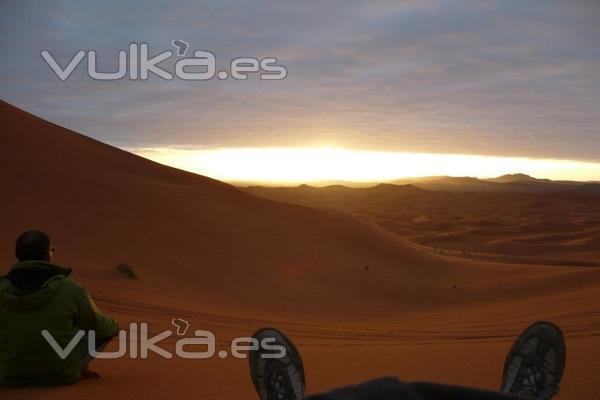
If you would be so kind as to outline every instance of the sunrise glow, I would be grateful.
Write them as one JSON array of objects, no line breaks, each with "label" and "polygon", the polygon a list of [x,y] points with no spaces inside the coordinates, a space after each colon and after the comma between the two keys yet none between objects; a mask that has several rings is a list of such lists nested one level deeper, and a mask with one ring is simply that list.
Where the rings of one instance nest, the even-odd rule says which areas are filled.
[{"label": "sunrise glow", "polygon": [[514,173],[525,173],[538,178],[545,178],[557,180],[600,180],[600,163],[564,160],[449,154],[412,153],[352,150],[329,147],[320,148],[234,148],[191,150],[164,148],[140,149],[130,149],[131,152],[160,163],[229,182],[249,182],[291,184],[325,181],[382,182],[408,177],[442,176],[459,176],[492,177]]}]

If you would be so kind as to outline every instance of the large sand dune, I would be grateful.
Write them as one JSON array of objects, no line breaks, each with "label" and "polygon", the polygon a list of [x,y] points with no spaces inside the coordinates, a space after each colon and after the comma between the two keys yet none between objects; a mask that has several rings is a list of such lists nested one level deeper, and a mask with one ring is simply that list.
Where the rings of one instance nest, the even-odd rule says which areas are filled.
[{"label": "large sand dune", "polygon": [[[0,256],[5,272],[12,263],[13,239],[24,229],[39,228],[53,235],[56,261],[74,267],[74,277],[86,285],[103,309],[115,315],[123,325],[131,321],[149,322],[154,332],[170,327],[171,318],[187,318],[195,329],[212,329],[223,347],[232,336],[247,335],[260,326],[277,325],[292,335],[304,356],[311,392],[381,374],[398,374],[404,379],[436,380],[487,387],[497,387],[504,356],[516,334],[534,319],[551,319],[565,327],[570,355],[561,399],[596,398],[600,392],[596,379],[600,369],[600,269],[534,265],[473,260],[435,252],[409,241],[371,221],[332,209],[319,209],[260,198],[220,182],[153,163],[42,120],[5,103],[0,103],[2,133],[0,139],[0,222]],[[98,360],[95,366],[104,378],[68,387],[46,389],[0,390],[0,399],[66,399],[145,398],[218,399],[254,398],[244,359],[170,360],[154,357],[148,360]],[[136,271],[137,281],[116,270],[117,263],[127,263]],[[420,189],[410,189],[415,202],[421,201]]]}]

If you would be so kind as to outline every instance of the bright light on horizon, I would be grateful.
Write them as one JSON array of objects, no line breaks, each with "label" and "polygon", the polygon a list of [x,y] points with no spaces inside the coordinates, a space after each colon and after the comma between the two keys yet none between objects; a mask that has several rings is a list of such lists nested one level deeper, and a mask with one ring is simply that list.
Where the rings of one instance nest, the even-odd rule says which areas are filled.
[{"label": "bright light on horizon", "polygon": [[293,184],[326,181],[373,182],[383,182],[401,178],[435,176],[470,176],[484,178],[516,173],[525,173],[537,178],[544,178],[556,180],[600,180],[600,163],[566,160],[453,154],[409,153],[385,151],[351,150],[331,147],[299,148],[284,147],[278,148],[231,148],[191,150],[187,149],[159,148],[127,149],[133,153],[163,164],[229,182],[247,182],[273,184]]}]

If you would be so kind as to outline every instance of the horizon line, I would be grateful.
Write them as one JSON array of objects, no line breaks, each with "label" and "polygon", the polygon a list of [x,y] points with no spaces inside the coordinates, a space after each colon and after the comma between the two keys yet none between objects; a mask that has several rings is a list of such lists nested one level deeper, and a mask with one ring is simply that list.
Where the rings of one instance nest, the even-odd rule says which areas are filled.
[{"label": "horizon line", "polygon": [[435,177],[464,177],[486,179],[515,174],[525,174],[537,179],[560,181],[595,182],[600,181],[600,162],[545,158],[497,156],[486,155],[365,150],[357,150],[328,146],[324,147],[230,147],[191,149],[168,147],[123,148],[124,150],[159,163],[227,182],[295,185],[302,184],[330,182],[343,182],[359,184],[388,183],[396,180],[419,179]]}]

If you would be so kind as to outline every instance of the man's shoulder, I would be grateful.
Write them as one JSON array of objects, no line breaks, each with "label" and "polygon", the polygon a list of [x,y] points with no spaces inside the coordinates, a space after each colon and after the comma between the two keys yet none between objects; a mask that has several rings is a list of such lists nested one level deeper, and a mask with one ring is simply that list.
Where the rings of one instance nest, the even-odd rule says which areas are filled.
[{"label": "man's shoulder", "polygon": [[56,283],[60,285],[60,291],[66,294],[77,296],[81,296],[86,294],[86,290],[83,286],[73,279],[69,277],[62,277],[56,281],[61,281]]}]

